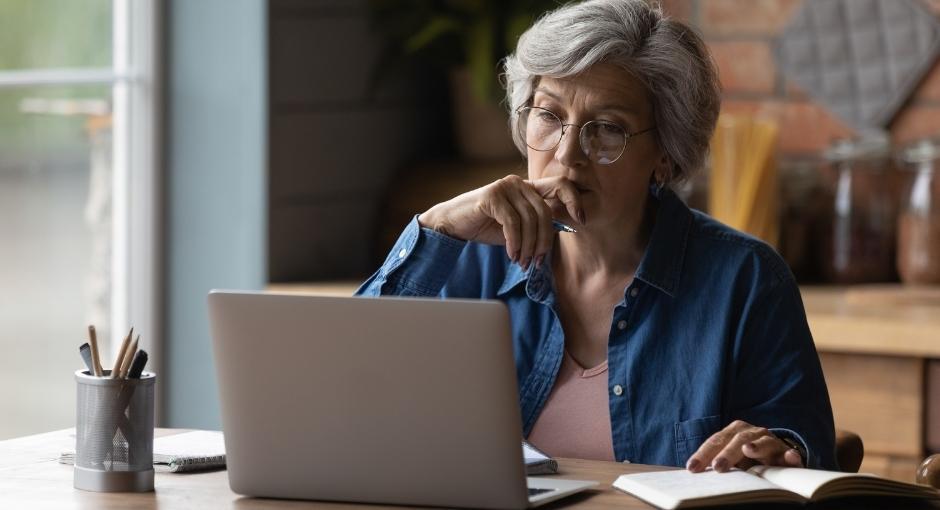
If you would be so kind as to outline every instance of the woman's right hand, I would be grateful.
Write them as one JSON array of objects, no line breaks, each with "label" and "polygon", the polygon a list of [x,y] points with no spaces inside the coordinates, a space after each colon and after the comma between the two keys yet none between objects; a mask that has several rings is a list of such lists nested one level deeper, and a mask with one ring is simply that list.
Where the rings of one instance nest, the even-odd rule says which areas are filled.
[{"label": "woman's right hand", "polygon": [[495,245],[505,245],[508,257],[526,269],[532,261],[540,265],[546,253],[551,250],[555,233],[552,223],[553,218],[571,221],[575,219],[580,224],[584,224],[585,219],[578,190],[572,182],[564,177],[550,177],[528,181],[516,175],[510,175],[485,186],[468,192],[434,206],[419,216],[418,220],[421,225],[455,238]]}]

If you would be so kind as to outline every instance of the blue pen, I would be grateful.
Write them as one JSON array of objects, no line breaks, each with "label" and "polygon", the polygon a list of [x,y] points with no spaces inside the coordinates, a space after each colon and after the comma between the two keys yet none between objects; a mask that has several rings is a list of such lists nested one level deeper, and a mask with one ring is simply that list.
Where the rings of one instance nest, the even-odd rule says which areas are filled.
[{"label": "blue pen", "polygon": [[553,219],[552,224],[556,231],[561,232],[576,233],[577,230],[565,224]]}]

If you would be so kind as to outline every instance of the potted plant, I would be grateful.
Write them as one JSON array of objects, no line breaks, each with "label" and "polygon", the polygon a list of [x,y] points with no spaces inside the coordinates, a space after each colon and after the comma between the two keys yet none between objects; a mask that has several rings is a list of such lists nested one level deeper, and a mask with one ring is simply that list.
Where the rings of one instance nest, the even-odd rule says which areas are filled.
[{"label": "potted plant", "polygon": [[519,37],[539,15],[560,5],[559,0],[372,0],[375,28],[387,36],[391,52],[402,58],[418,58],[447,72],[450,78],[452,103],[458,144],[464,157],[472,159],[506,159],[514,156],[517,152],[508,133],[508,111],[501,101],[502,91],[498,80],[501,59],[513,51]]}]

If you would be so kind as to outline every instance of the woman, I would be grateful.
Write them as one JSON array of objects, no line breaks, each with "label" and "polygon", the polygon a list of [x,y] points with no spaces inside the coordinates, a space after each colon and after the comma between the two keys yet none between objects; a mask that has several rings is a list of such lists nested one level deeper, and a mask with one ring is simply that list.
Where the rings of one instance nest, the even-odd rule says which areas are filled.
[{"label": "woman", "polygon": [[[359,294],[464,297],[502,300],[510,309],[524,433],[531,442],[553,455],[681,466],[697,471],[765,464],[835,469],[833,421],[827,391],[795,281],[781,258],[768,246],[685,207],[669,187],[702,166],[720,106],[716,73],[702,41],[691,29],[641,0],[597,0],[563,7],[541,18],[520,39],[515,53],[506,59],[505,70],[513,138],[528,162],[528,179],[510,176],[437,205],[417,216],[407,227],[382,267],[361,287]],[[576,232],[556,233],[552,220],[571,226]]]}]

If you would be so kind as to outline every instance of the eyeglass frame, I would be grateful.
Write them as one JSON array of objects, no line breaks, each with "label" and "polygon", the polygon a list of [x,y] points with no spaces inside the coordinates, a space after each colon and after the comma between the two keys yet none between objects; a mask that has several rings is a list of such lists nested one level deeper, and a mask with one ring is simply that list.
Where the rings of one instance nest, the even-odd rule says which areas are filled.
[{"label": "eyeglass frame", "polygon": [[[610,165],[618,161],[624,152],[630,139],[634,137],[651,131],[656,129],[655,125],[645,129],[631,133],[627,131],[624,127],[614,122],[600,119],[591,120],[583,124],[568,123],[564,123],[559,115],[552,111],[546,108],[533,106],[526,104],[522,104],[514,112],[518,117],[523,109],[538,109],[547,112],[555,117],[561,125],[561,133],[557,141],[552,147],[545,149],[538,149],[533,147],[527,143],[527,137],[525,133],[521,133],[523,142],[527,147],[540,152],[547,152],[557,149],[564,137],[567,128],[571,126],[578,127],[578,145],[581,150],[591,161],[601,165]],[[581,140],[581,133],[585,126],[592,123],[605,123],[618,127],[624,134],[624,142],[617,156],[607,163],[592,160],[584,147]]]}]

